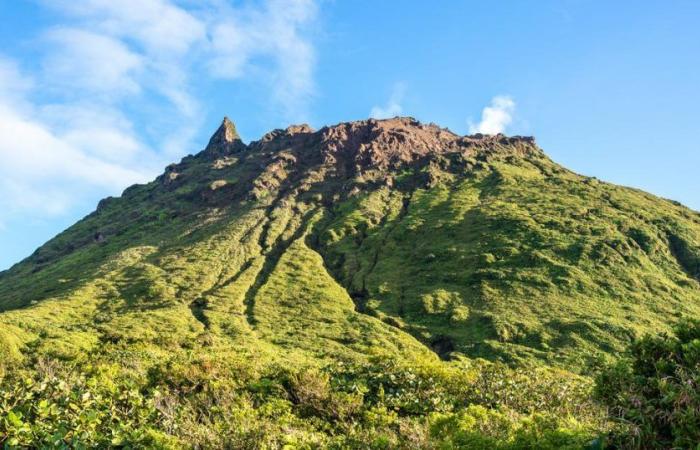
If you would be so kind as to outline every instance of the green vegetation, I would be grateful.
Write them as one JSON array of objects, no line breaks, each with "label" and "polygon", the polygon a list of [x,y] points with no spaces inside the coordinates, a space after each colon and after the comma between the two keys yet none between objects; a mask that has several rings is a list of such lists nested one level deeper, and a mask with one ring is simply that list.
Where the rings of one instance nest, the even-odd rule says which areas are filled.
[{"label": "green vegetation", "polygon": [[[522,138],[464,138],[406,119],[341,125],[313,133],[303,128],[275,131],[247,147],[221,131],[205,151],[168,167],[153,183],[128,188],[121,197],[101,201],[98,209],[0,276],[0,442],[6,446],[214,448],[603,448],[604,436],[628,446],[686,444],[695,435],[657,422],[638,422],[635,393],[625,390],[624,377],[636,377],[633,364],[624,362],[600,375],[595,397],[593,380],[605,360],[612,364],[633,340],[648,333],[670,332],[680,317],[700,315],[700,215],[681,206],[638,191],[575,175],[552,162],[529,140]],[[633,379],[653,407],[672,415],[674,425],[692,427],[682,408],[671,409],[646,388],[656,373]],[[682,352],[669,341],[643,340],[631,350],[647,362],[652,343],[685,359],[692,351],[688,333],[679,335]],[[632,431],[619,418],[644,430],[645,441],[624,440]],[[690,363],[667,369],[690,374],[697,368]],[[667,387],[681,396],[681,385]]]},{"label": "green vegetation", "polygon": [[69,367],[53,360],[40,360],[30,369],[14,372],[3,384],[0,405],[0,439],[10,446],[88,447],[123,446],[173,448],[197,445],[208,448],[435,448],[581,448],[595,441],[598,430],[605,428],[599,409],[591,402],[591,382],[549,368],[518,372],[501,365],[485,363],[406,365],[380,358],[357,364],[332,364],[322,368],[310,367],[291,369],[274,365],[252,371],[248,360],[193,357],[159,364],[144,372],[137,368],[104,362],[88,366]]},{"label": "green vegetation", "polygon": [[342,207],[324,233],[320,249],[335,276],[362,300],[367,312],[409,332],[447,358],[452,351],[516,364],[539,359],[563,367],[585,367],[596,362],[599,354],[615,355],[633,338],[651,330],[668,330],[675,316],[699,314],[700,284],[690,274],[695,273],[692,249],[697,250],[700,229],[698,215],[636,191],[591,181],[540,161],[517,160],[508,164],[496,162],[466,178],[405,194],[384,187]]},{"label": "green vegetation", "polygon": [[697,386],[700,381],[700,320],[683,321],[677,326],[673,335],[647,336],[632,345],[628,356],[609,367],[597,377],[596,395],[609,406],[613,417],[625,425],[622,432],[615,436],[621,447],[637,448],[652,445],[659,448],[696,448],[700,440],[700,418],[697,413],[700,406],[700,391]]}]

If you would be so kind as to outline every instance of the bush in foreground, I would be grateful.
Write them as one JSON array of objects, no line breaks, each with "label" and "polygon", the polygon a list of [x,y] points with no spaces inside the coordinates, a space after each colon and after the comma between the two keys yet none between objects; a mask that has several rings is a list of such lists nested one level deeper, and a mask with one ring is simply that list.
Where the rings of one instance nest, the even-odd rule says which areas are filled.
[{"label": "bush in foreground", "polygon": [[620,448],[674,448],[693,449],[698,448],[700,441],[700,357],[700,320],[688,320],[680,323],[675,329],[674,335],[648,336],[633,343],[628,356],[605,370],[597,377],[596,394],[609,408],[610,415],[623,426],[624,432],[618,433],[613,439]]},{"label": "bush in foreground", "polygon": [[0,446],[56,448],[117,447],[140,448],[202,448],[299,449],[328,448],[387,449],[392,448],[457,449],[463,448],[504,449],[582,449],[594,440],[601,426],[600,416],[591,401],[591,382],[566,372],[550,370],[514,370],[505,366],[482,363],[450,366],[442,365],[408,366],[386,360],[352,364],[335,363],[324,368],[307,367],[297,368],[266,367],[257,372],[244,372],[234,364],[194,360],[171,361],[139,375],[111,364],[69,367],[55,362],[42,362],[34,367],[11,371],[0,386]]}]

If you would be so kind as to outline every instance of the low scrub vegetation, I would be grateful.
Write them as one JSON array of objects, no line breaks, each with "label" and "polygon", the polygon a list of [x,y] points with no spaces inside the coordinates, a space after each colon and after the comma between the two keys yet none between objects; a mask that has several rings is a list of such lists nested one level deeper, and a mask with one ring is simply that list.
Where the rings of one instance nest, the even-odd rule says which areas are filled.
[{"label": "low scrub vegetation", "polygon": [[441,363],[411,368],[390,360],[292,369],[273,366],[252,374],[244,361],[219,365],[208,360],[182,361],[152,368],[143,374],[107,364],[74,368],[51,360],[42,360],[32,369],[14,370],[3,380],[0,398],[0,442],[8,447],[140,447],[163,448],[361,448],[488,448],[511,449],[540,448],[582,448],[593,444],[606,425],[600,409],[591,401],[591,381],[555,370],[518,371],[484,362],[448,367]]},{"label": "low scrub vegetation", "polygon": [[647,336],[633,344],[627,357],[610,366],[597,377],[596,395],[609,406],[611,417],[623,425],[623,431],[614,437],[619,446],[623,448],[696,448],[700,442],[700,356],[700,320],[682,321],[675,329],[673,335]]}]

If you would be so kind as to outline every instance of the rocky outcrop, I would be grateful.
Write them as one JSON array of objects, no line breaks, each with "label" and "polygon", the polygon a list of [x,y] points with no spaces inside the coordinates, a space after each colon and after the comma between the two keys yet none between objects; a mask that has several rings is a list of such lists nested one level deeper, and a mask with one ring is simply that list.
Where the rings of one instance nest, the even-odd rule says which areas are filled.
[{"label": "rocky outcrop", "polygon": [[234,124],[228,117],[224,117],[221,125],[213,135],[210,140],[204,152],[206,155],[216,157],[224,156],[242,150],[247,146],[242,142]]}]

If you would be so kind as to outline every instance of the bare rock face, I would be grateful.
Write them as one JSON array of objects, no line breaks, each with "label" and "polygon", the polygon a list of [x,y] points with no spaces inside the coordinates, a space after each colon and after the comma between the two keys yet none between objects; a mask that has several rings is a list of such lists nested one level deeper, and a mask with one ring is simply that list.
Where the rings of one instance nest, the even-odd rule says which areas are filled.
[{"label": "bare rock face", "polygon": [[228,117],[225,116],[220,126],[211,138],[205,150],[205,154],[217,157],[237,152],[245,148],[245,144],[242,142],[234,124]]},{"label": "bare rock face", "polygon": [[[180,191],[190,198],[203,201],[207,205],[225,206],[249,199],[273,198],[277,195],[297,195],[312,189],[323,192],[324,199],[342,199],[370,185],[377,186],[381,185],[403,189],[410,185],[429,187],[436,185],[445,173],[462,174],[493,158],[545,157],[532,138],[515,136],[511,138],[501,134],[462,136],[434,124],[424,124],[409,116],[383,120],[369,119],[328,126],[316,131],[306,124],[290,126],[285,129],[275,129],[258,140],[245,145],[240,138],[233,123],[226,117],[211,138],[205,150],[196,155],[185,157],[180,163],[171,165],[158,179],[165,191],[176,192],[187,183],[201,181],[199,188]],[[410,178],[402,177],[399,187],[396,176],[405,171],[415,174]],[[230,184],[211,186],[218,180],[236,180]],[[208,170],[204,178],[200,169],[193,169],[202,163]]]},{"label": "bare rock face", "polygon": [[312,133],[315,131],[307,124],[302,124],[300,125],[292,125],[290,126],[285,130],[287,134],[293,135],[294,134],[307,134]]},{"label": "bare rock face", "polygon": [[424,125],[412,118],[396,118],[385,120],[377,120],[371,119],[364,121],[345,123],[322,130],[323,136],[323,141],[328,153],[338,158],[352,159],[358,170],[365,170],[373,168],[382,170],[411,162],[431,154],[439,154],[456,149],[456,144],[459,136],[446,129],[440,128],[434,125]]},{"label": "bare rock face", "polygon": [[429,156],[457,152],[469,149],[480,149],[488,152],[504,148],[517,149],[524,155],[530,153],[541,153],[532,137],[475,134],[470,136],[461,136],[445,128],[432,124],[424,124],[411,117],[397,117],[392,119],[380,120],[372,119],[342,123],[315,131],[308,124],[292,125],[284,129],[276,129],[266,134],[259,140],[246,145],[241,140],[233,123],[226,117],[212,137],[204,153],[219,157],[242,151],[275,153],[303,146],[307,148],[315,149],[317,155],[330,162],[343,160],[347,164],[356,166],[363,169],[377,169],[384,170]]},{"label": "bare rock face", "polygon": [[469,149],[481,149],[488,152],[506,148],[517,149],[524,155],[530,153],[540,153],[533,138],[516,136],[510,137],[501,134],[495,135],[485,135],[461,136],[434,124],[424,124],[411,117],[399,117],[391,119],[381,120],[372,119],[342,123],[315,131],[307,125],[293,125],[284,130],[278,129],[268,133],[259,140],[248,145],[248,151],[276,152],[301,146],[314,149],[326,162],[342,162],[364,169],[375,169],[384,170],[430,156],[458,152]]}]

